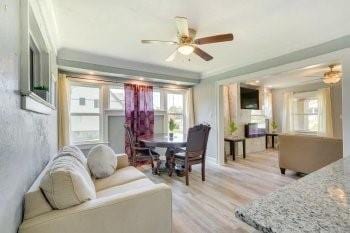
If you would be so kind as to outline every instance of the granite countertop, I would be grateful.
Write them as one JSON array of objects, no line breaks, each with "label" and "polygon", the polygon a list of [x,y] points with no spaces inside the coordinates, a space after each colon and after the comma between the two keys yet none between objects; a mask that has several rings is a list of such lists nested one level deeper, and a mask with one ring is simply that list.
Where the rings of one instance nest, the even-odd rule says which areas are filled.
[{"label": "granite countertop", "polygon": [[260,231],[265,232],[330,232],[334,233],[339,232],[350,232],[350,157],[346,157],[335,162],[292,183],[284,187],[279,190],[240,208],[236,209],[235,215],[243,221]]}]

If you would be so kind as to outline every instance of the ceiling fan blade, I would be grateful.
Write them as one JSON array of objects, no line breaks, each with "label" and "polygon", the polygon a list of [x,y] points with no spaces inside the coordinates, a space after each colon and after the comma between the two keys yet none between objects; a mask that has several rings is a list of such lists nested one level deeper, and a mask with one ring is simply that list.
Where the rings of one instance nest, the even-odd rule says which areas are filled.
[{"label": "ceiling fan blade", "polygon": [[313,78],[315,79],[305,80],[300,83],[310,83],[318,81],[322,82],[322,78]]},{"label": "ceiling fan blade", "polygon": [[174,60],[177,54],[177,48],[166,60],[166,62],[170,62]]},{"label": "ceiling fan blade", "polygon": [[212,60],[213,58],[213,57],[201,49],[197,47],[196,46],[193,52],[206,61]]},{"label": "ceiling fan blade", "polygon": [[176,45],[179,43],[174,41],[170,41],[154,40],[141,40],[142,43],[149,44],[161,43],[165,44]]},{"label": "ceiling fan blade", "polygon": [[178,16],[174,18],[176,19],[175,20],[178,31],[178,34],[182,37],[187,37],[189,36],[188,21],[186,17],[182,17]]},{"label": "ceiling fan blade", "polygon": [[197,39],[194,40],[194,43],[199,45],[204,44],[217,43],[219,42],[232,41],[234,38],[232,33],[227,33],[229,34],[224,34],[212,36],[206,37],[201,38]]}]

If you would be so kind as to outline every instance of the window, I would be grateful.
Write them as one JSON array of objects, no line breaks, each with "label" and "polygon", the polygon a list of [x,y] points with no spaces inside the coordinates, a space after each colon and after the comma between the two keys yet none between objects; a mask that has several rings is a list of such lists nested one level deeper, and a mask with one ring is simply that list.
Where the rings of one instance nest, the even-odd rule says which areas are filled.
[{"label": "window", "polygon": [[296,131],[303,132],[316,133],[318,132],[319,116],[318,114],[319,110],[319,100],[315,97],[308,97],[304,98],[295,98],[293,102],[293,111],[294,115],[293,119],[294,129]]},{"label": "window", "polygon": [[179,93],[180,94],[174,93],[168,93],[167,96],[167,111],[168,121],[169,123],[170,119],[174,119],[174,120],[177,125],[176,129],[173,131],[176,133],[182,133],[184,128],[184,95]]},{"label": "window", "polygon": [[[123,123],[125,99],[124,90],[123,86],[103,84],[84,83],[78,81],[72,83],[71,87],[70,116],[70,130],[71,140],[73,144],[78,144],[104,142],[108,140],[108,126],[110,120],[116,120]],[[170,90],[156,87],[153,91],[153,101],[156,118],[155,119],[159,132],[167,133],[169,120],[174,119],[177,125],[174,133],[182,133],[185,128],[185,116],[184,112],[185,100],[185,92],[181,90]]]},{"label": "window", "polygon": [[96,87],[73,85],[71,87],[70,119],[71,117],[71,140],[75,143],[91,141],[96,141],[100,140],[101,136],[100,129],[100,111],[99,107],[100,95],[100,88]]},{"label": "window", "polygon": [[154,110],[160,110],[164,108],[161,105],[161,95],[160,91],[156,90],[154,90],[153,93],[153,104]]},{"label": "window", "polygon": [[[109,88],[109,109],[114,110],[123,110],[125,105],[125,101],[124,88],[122,87],[112,87],[114,88]],[[154,110],[164,110],[162,97],[163,96],[161,90],[157,89],[156,88],[153,92],[153,102]]]},{"label": "window", "polygon": [[119,110],[123,110],[125,105],[125,101],[124,88],[122,87],[114,87],[109,89],[109,107],[110,109]]}]

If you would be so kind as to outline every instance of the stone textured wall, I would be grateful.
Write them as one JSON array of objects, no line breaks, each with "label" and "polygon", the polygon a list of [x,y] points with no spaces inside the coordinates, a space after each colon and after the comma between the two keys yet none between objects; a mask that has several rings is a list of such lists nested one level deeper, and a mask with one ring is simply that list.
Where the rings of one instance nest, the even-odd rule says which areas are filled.
[{"label": "stone textured wall", "polygon": [[20,34],[19,15],[19,4],[20,0],[6,0],[0,2],[0,111],[0,233],[15,233],[22,219],[23,196],[52,155],[57,151],[57,122],[56,111],[49,115],[43,115],[23,110],[20,107],[19,80]]}]

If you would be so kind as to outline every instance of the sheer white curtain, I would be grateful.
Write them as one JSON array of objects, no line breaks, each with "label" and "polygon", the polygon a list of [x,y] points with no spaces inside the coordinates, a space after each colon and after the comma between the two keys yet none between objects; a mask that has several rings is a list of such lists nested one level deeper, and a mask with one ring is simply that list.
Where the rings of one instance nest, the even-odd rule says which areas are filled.
[{"label": "sheer white curtain", "polygon": [[193,127],[195,122],[194,115],[194,109],[193,92],[193,88],[191,88],[187,90],[186,95],[186,104],[185,108],[186,118],[186,127],[188,131],[188,128]]},{"label": "sheer white curtain", "polygon": [[319,130],[318,128],[318,133],[320,136],[333,137],[333,131],[332,116],[331,103],[331,99],[330,88],[323,88],[318,91],[318,99],[319,103],[318,116],[318,124]]},{"label": "sheer white curtain", "polygon": [[285,92],[283,98],[283,109],[282,128],[282,132],[285,133],[290,133],[294,131],[293,111],[293,92]]},{"label": "sheer white curtain", "polygon": [[58,83],[58,143],[60,148],[66,145],[70,145],[70,90],[70,82],[68,78],[67,78],[65,74],[59,74]]},{"label": "sheer white curtain", "polygon": [[231,84],[223,86],[223,92],[224,100],[223,98],[224,116],[224,121],[225,135],[229,135],[230,134],[229,130],[229,126],[230,122],[234,121],[237,123],[238,119],[237,114],[237,103],[238,97],[237,99],[238,91],[238,84]]},{"label": "sheer white curtain", "polygon": [[265,89],[264,92],[264,112],[265,118],[270,119],[268,120],[272,121],[272,95],[271,90],[267,89]]}]

